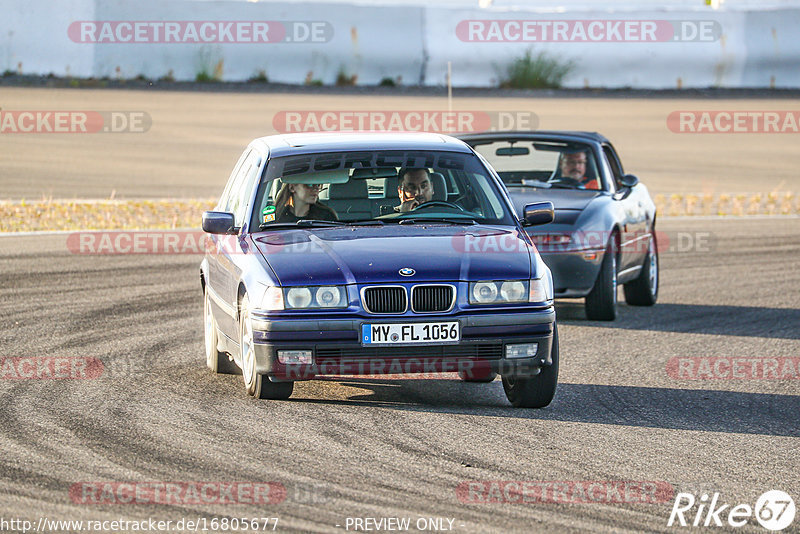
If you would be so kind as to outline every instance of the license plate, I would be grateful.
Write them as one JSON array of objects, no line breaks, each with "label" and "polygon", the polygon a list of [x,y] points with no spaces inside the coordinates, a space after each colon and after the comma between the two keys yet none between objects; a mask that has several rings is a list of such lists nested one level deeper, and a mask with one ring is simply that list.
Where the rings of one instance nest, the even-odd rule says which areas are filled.
[{"label": "license plate", "polygon": [[409,323],[374,324],[362,324],[362,345],[381,344],[402,344],[456,342],[460,341],[460,327],[457,321],[451,322]]}]

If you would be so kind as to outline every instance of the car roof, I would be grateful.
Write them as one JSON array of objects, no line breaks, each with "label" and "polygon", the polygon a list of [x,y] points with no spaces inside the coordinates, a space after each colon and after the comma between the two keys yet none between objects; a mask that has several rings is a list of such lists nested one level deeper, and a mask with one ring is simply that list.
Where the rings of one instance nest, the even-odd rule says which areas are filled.
[{"label": "car roof", "polygon": [[471,153],[471,149],[462,141],[453,137],[435,133],[411,132],[311,132],[305,133],[275,135],[257,138],[250,145],[268,150],[271,157],[312,153],[359,150],[440,150]]},{"label": "car roof", "polygon": [[457,138],[467,141],[478,140],[482,139],[487,140],[510,138],[548,139],[570,141],[584,141],[610,144],[610,141],[604,136],[596,132],[582,131],[552,130],[540,130],[532,131],[528,130],[526,131],[512,131],[492,132],[458,135]]}]

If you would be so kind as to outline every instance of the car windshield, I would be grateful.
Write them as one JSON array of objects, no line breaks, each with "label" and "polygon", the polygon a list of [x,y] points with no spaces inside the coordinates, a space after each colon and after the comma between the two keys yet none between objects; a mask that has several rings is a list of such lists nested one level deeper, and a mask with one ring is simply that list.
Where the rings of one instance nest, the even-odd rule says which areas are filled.
[{"label": "car windshield", "polygon": [[251,227],[264,229],[293,227],[322,228],[353,224],[369,224],[373,225],[430,223],[453,224],[515,224],[515,218],[503,199],[501,189],[480,160],[473,154],[439,151],[379,151],[317,153],[272,158],[266,168],[258,189]]},{"label": "car windshield", "polygon": [[584,190],[603,190],[604,188],[593,151],[589,145],[583,143],[535,140],[504,140],[475,145],[474,149],[479,153],[491,164],[508,187],[533,187]]}]

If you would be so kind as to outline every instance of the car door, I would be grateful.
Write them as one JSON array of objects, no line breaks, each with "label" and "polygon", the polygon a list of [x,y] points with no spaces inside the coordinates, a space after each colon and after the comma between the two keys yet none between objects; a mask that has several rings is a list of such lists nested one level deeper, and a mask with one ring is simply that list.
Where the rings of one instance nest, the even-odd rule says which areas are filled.
[{"label": "car door", "polygon": [[[219,267],[217,274],[220,279],[218,284],[220,297],[228,307],[224,321],[218,320],[220,328],[224,334],[232,339],[237,339],[238,324],[235,317],[237,298],[238,283],[241,272],[239,265],[243,262],[237,260],[242,253],[241,240],[244,235],[229,235],[225,236],[216,236],[216,262]],[[244,159],[233,180],[225,200],[225,204],[220,206],[220,210],[234,213],[235,225],[239,230],[243,227],[248,205],[252,197],[252,191],[262,159],[257,150],[251,150]]]},{"label": "car door", "polygon": [[[214,316],[220,328],[227,330],[226,325],[230,325],[231,306],[223,300],[222,296],[225,292],[225,284],[227,280],[226,270],[220,263],[220,250],[230,237],[211,234],[206,234],[207,242],[211,244],[206,248],[207,260],[207,270],[204,274],[206,286],[211,298],[211,305]],[[226,207],[229,203],[232,189],[243,163],[252,150],[248,147],[241,154],[229,177],[220,199],[214,209],[218,211],[226,211]]]},{"label": "car door", "polygon": [[616,191],[613,196],[615,202],[619,203],[621,218],[621,248],[619,272],[623,272],[640,265],[646,252],[648,239],[647,216],[643,198],[645,194],[641,187],[625,188],[620,181],[624,173],[621,163],[614,148],[609,144],[603,144],[603,152],[612,174]]}]

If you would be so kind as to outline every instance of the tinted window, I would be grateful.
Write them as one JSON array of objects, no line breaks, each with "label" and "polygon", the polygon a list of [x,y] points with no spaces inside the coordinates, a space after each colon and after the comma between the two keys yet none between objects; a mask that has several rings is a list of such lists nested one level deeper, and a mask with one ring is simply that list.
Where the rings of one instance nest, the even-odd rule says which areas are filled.
[{"label": "tinted window", "polygon": [[253,225],[292,222],[305,218],[347,222],[378,220],[388,223],[417,218],[460,220],[499,224],[515,224],[513,216],[500,195],[498,184],[489,171],[474,154],[437,151],[384,151],[367,152],[338,152],[280,157],[270,160],[259,187]]},{"label": "tinted window", "polygon": [[250,198],[261,158],[257,152],[252,151],[246,158],[238,172],[232,185],[226,210],[227,211],[234,213],[236,227],[242,227],[246,213],[247,203]]},{"label": "tinted window", "polygon": [[251,151],[248,147],[241,155],[234,168],[226,184],[226,186],[220,198],[218,209],[226,211],[229,204],[230,199],[229,199],[231,190],[242,164]]}]

